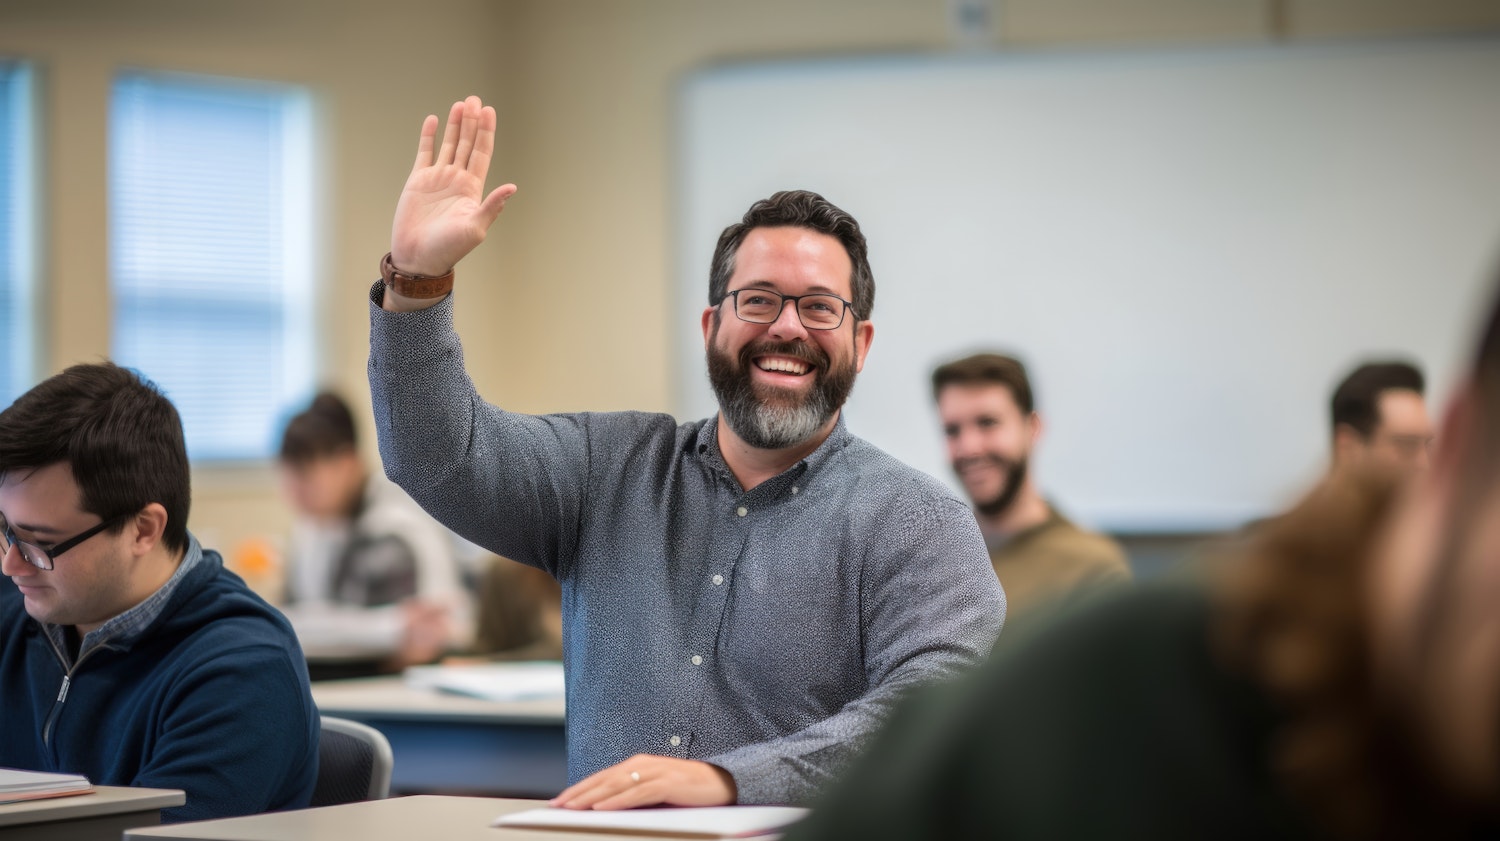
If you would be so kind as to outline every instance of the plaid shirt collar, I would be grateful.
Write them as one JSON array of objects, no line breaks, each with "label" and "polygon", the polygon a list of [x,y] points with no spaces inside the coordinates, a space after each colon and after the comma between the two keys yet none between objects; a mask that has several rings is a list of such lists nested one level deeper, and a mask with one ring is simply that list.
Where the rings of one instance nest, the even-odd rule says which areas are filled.
[{"label": "plaid shirt collar", "polygon": [[[142,602],[110,619],[82,639],[79,660],[98,647],[129,648],[161,614],[180,583],[203,559],[204,553],[197,539],[189,533],[187,549],[174,574],[155,592]],[[61,652],[68,652],[64,626],[44,624],[43,628]]]}]

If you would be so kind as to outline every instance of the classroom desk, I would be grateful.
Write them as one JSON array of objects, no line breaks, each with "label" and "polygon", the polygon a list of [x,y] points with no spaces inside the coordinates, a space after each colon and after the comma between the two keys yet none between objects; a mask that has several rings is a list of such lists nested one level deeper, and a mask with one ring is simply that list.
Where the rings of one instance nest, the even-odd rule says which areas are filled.
[{"label": "classroom desk", "polygon": [[662,840],[662,836],[626,835],[493,828],[489,825],[499,815],[544,806],[543,801],[443,796],[416,796],[246,817],[131,830],[124,835],[126,841],[283,841],[287,839],[358,839],[362,841],[405,841],[428,838],[456,841],[604,841],[611,838],[638,841]]},{"label": "classroom desk", "polygon": [[397,654],[393,649],[381,647],[338,645],[326,645],[303,642],[302,647],[307,664],[310,679],[314,681],[326,681],[375,676],[389,671],[388,666]]},{"label": "classroom desk", "polygon": [[394,759],[391,793],[434,793],[547,798],[562,790],[567,782],[563,698],[497,702],[410,688],[397,676],[312,683],[312,695],[321,713],[363,722],[382,732],[391,743]]},{"label": "classroom desk", "polygon": [[160,824],[160,809],[184,805],[186,797],[182,790],[105,786],[96,786],[91,794],[0,804],[0,839],[35,841],[117,841],[128,828]]}]

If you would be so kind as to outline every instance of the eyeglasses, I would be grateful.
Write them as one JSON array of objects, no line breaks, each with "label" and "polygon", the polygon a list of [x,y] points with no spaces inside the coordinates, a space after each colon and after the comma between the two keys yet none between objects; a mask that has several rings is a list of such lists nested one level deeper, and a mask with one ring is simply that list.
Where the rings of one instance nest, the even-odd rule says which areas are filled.
[{"label": "eyeglasses", "polygon": [[734,299],[735,313],[741,320],[752,323],[767,324],[774,323],[780,316],[786,302],[793,302],[802,325],[808,329],[817,330],[832,330],[841,326],[846,311],[853,303],[832,294],[811,294],[799,296],[787,296],[769,290],[751,288],[737,290],[727,293],[724,297]]},{"label": "eyeglasses", "polygon": [[13,545],[17,548],[22,558],[37,568],[48,571],[53,570],[55,558],[131,515],[125,514],[104,520],[87,530],[48,549],[17,538],[4,516],[0,514],[0,555],[7,554]]}]

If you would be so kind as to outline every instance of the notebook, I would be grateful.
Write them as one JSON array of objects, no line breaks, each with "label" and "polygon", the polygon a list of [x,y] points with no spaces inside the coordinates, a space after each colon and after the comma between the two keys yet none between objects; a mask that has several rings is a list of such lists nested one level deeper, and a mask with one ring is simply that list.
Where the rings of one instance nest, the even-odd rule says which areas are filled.
[{"label": "notebook", "polygon": [[0,768],[0,803],[92,793],[93,787],[86,777],[79,775],[38,772],[6,768]]},{"label": "notebook", "polygon": [[563,665],[559,662],[540,661],[458,666],[420,666],[408,668],[404,674],[405,683],[412,687],[445,692],[496,701],[516,701],[543,698],[562,698],[565,686]]},{"label": "notebook", "polygon": [[492,825],[517,828],[566,830],[571,832],[588,831],[701,839],[756,838],[774,835],[804,817],[808,810],[802,808],[774,806],[729,806],[700,808],[660,808],[611,811],[597,811],[544,808],[508,814],[497,819]]}]

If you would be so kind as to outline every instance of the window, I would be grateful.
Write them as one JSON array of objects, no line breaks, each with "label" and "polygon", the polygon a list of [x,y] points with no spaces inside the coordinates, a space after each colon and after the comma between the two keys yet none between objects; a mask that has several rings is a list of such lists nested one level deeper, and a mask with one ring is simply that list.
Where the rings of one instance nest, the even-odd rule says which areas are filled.
[{"label": "window", "polygon": [[310,396],[314,379],[312,320],[314,278],[310,101],[298,89],[221,79],[133,73],[118,76],[112,90],[109,188],[111,281],[113,297],[112,355],[117,363],[137,369],[164,389],[182,414],[190,457],[196,462],[261,460],[271,456],[284,409]]},{"label": "window", "polygon": [[32,73],[25,64],[0,61],[0,407],[6,406],[33,384],[34,379],[35,313],[33,305],[35,232],[33,226],[34,194],[32,140]]}]

